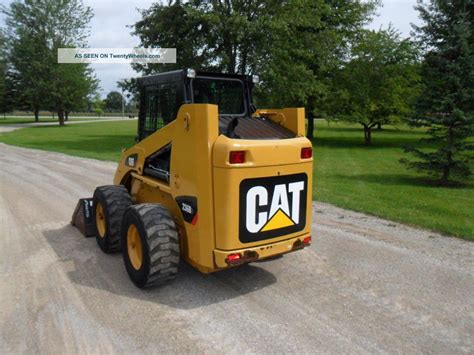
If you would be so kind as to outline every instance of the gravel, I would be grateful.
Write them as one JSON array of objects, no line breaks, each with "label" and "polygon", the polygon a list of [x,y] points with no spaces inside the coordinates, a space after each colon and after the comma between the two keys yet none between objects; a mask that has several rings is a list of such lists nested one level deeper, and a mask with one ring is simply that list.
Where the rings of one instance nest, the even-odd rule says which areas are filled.
[{"label": "gravel", "polygon": [[176,280],[163,287],[139,291],[129,280],[120,255],[106,255],[99,251],[94,239],[86,239],[68,223],[78,198],[91,196],[95,186],[111,183],[116,164],[53,153],[12,147],[0,143],[0,353],[20,352],[69,353],[126,352],[287,353],[342,352],[369,353],[474,353],[474,244],[321,203],[313,204],[313,243],[311,247],[276,259],[207,275],[201,274],[184,263]]}]

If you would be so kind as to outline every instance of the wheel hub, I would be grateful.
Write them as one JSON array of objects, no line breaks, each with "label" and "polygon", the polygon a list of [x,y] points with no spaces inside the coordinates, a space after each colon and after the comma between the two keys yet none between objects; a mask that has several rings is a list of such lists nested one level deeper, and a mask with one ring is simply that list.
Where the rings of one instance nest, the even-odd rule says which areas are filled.
[{"label": "wheel hub", "polygon": [[132,265],[135,270],[139,270],[142,264],[143,258],[142,245],[139,233],[137,227],[133,224],[131,224],[128,229],[127,234],[127,249],[129,258]]},{"label": "wheel hub", "polygon": [[105,215],[103,207],[101,203],[98,203],[96,209],[96,222],[97,228],[99,235],[100,238],[104,238],[106,229]]}]

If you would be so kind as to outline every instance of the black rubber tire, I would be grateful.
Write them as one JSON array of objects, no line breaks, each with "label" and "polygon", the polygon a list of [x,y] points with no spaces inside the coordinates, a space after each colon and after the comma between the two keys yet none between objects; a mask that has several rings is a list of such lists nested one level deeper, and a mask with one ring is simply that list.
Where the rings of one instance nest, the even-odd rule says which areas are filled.
[{"label": "black rubber tire", "polygon": [[[122,253],[126,269],[133,283],[139,288],[143,288],[160,285],[174,278],[178,272],[178,268],[180,259],[180,252],[178,230],[171,214],[164,205],[147,203],[132,206],[128,208],[124,216],[122,224],[121,233]],[[131,223],[137,227],[142,245],[142,261],[140,269],[137,270],[133,267],[128,254],[127,241],[127,233]]]},{"label": "black rubber tire", "polygon": [[121,247],[120,240],[120,231],[123,217],[127,208],[132,205],[132,200],[126,188],[121,185],[109,185],[97,187],[95,190],[93,197],[93,205],[94,221],[96,222],[96,212],[98,203],[102,204],[105,216],[105,225],[106,225],[104,238],[100,236],[96,223],[95,222],[96,234],[96,241],[102,251],[108,253],[119,252]]}]

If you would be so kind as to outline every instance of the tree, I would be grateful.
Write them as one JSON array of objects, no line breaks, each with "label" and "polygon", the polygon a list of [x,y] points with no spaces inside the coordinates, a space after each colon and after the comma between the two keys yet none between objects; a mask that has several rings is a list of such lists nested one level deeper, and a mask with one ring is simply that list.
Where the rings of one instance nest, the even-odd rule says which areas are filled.
[{"label": "tree", "polygon": [[7,68],[7,64],[5,60],[6,56],[5,45],[5,40],[2,31],[0,31],[0,112],[6,113],[6,86]]},{"label": "tree", "polygon": [[440,185],[450,185],[453,177],[465,178],[470,175],[469,161],[473,159],[467,155],[466,151],[472,150],[474,146],[468,139],[473,136],[474,125],[474,3],[458,0],[449,2],[432,0],[429,4],[423,3],[416,6],[424,25],[415,28],[419,41],[424,47],[424,58],[421,69],[422,91],[416,103],[416,114],[410,121],[410,125],[428,128],[427,134],[431,137],[423,140],[430,143],[433,149],[425,151],[412,147],[406,147],[405,151],[414,155],[418,160],[403,159],[400,161],[409,168],[427,173],[437,179]]},{"label": "tree", "polygon": [[[134,25],[134,34],[140,38],[143,47],[176,47],[179,54],[176,64],[166,64],[134,65],[135,69],[145,74],[150,74],[166,70],[187,67],[203,70],[245,74],[259,73],[262,84],[256,91],[256,98],[264,105],[289,106],[306,106],[308,113],[312,115],[319,98],[324,95],[326,79],[346,49],[350,40],[368,20],[379,1],[313,0],[286,1],[268,0],[247,1],[229,0],[216,0],[212,1],[196,0],[191,2],[171,1],[166,4],[156,3],[148,10],[142,11],[142,19]],[[308,132],[312,137],[312,127]]]},{"label": "tree", "polygon": [[167,5],[159,3],[154,4],[150,9],[142,11],[142,19],[134,25],[134,34],[139,36],[142,45],[146,47],[176,47],[179,54],[176,64],[165,64],[135,65],[136,69],[147,74],[167,70],[189,67],[199,70],[210,70],[246,74],[251,73],[256,59],[255,54],[265,35],[265,23],[267,18],[280,3],[275,0],[238,1],[225,0],[213,1],[197,0],[184,3],[179,1],[169,1]]},{"label": "tree", "polygon": [[[354,39],[362,30],[364,25],[368,23],[379,2],[375,1],[357,1],[335,0],[333,1],[290,1],[279,7],[277,15],[272,18],[265,42],[270,44],[270,48],[263,48],[264,54],[261,69],[263,80],[263,84],[257,94],[272,106],[305,106],[308,119],[307,138],[313,139],[314,123],[313,119],[315,115],[323,116],[325,99],[329,92],[334,80],[333,74],[341,65]],[[267,91],[267,95],[260,94]]]},{"label": "tree", "polygon": [[6,106],[6,64],[2,61],[0,61],[0,111],[1,113],[5,113],[7,111]]},{"label": "tree", "polygon": [[68,64],[61,67],[62,71],[61,70],[62,85],[57,89],[64,103],[64,112],[65,120],[68,120],[69,113],[72,111],[77,111],[86,108],[87,106],[88,99],[94,95],[98,88],[97,80],[90,67],[85,65],[77,64]]},{"label": "tree", "polygon": [[136,78],[132,78],[125,80],[119,80],[116,85],[121,89],[123,94],[126,98],[125,110],[130,113],[136,113],[139,106],[140,97],[139,92],[138,86]]},{"label": "tree", "polygon": [[58,114],[59,124],[63,126],[65,117],[69,111],[84,103],[86,96],[91,95],[97,88],[97,82],[89,66],[85,64],[57,64],[57,52],[59,48],[82,46],[86,44],[85,40],[88,34],[87,25],[92,17],[92,9],[84,6],[81,0],[57,0],[28,1],[24,2],[16,0],[10,4],[9,8],[2,6],[1,10],[6,16],[10,53],[9,57],[16,80],[15,84],[19,99],[23,105],[33,108],[37,120],[40,107],[53,108]]},{"label": "tree", "polygon": [[370,146],[373,128],[382,124],[394,124],[411,113],[411,105],[417,93],[418,69],[416,62],[416,49],[408,39],[402,40],[397,32],[390,27],[386,30],[373,31],[366,30],[353,46],[349,59],[339,71],[335,73],[334,82],[334,90],[327,100],[327,105],[336,117],[352,122],[360,123],[363,127],[364,131],[365,144]]},{"label": "tree", "polygon": [[11,72],[11,66],[7,60],[8,56],[8,49],[7,45],[6,38],[2,30],[0,28],[0,113],[3,113],[4,115],[15,108],[16,96],[16,92],[14,84],[15,80],[14,73]]},{"label": "tree", "polygon": [[104,112],[105,102],[102,100],[101,100],[100,96],[97,95],[94,100],[93,103],[93,108],[94,112],[99,116],[97,117],[101,117]]},{"label": "tree", "polygon": [[[1,9],[3,13],[7,15],[6,22],[6,57],[10,65],[9,82],[11,89],[15,91],[16,95],[14,105],[19,109],[33,110],[35,117],[35,121],[39,121],[39,111],[42,104],[44,105],[44,93],[48,92],[46,84],[49,74],[45,60],[47,56],[45,37],[36,35],[29,28],[38,28],[40,25],[38,19],[32,18],[27,21],[23,16],[24,3],[14,2],[11,5],[10,11],[3,7]],[[28,25],[21,25],[22,21]]]},{"label": "tree", "polygon": [[120,111],[122,108],[122,100],[123,102],[122,94],[116,91],[110,91],[105,100],[105,109],[114,112]]}]

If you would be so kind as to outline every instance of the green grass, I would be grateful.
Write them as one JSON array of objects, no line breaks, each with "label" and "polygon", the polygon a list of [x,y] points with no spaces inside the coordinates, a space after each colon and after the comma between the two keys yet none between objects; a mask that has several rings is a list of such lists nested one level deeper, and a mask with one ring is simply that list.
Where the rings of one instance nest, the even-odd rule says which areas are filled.
[{"label": "green grass", "polygon": [[[315,147],[314,198],[320,201],[328,202],[340,207],[368,213],[389,219],[441,232],[450,235],[474,240],[474,210],[471,205],[474,200],[474,180],[468,181],[464,187],[448,188],[434,186],[423,176],[405,169],[398,161],[404,155],[401,148],[402,144],[421,144],[417,141],[424,136],[423,131],[418,130],[387,128],[381,131],[373,131],[373,147],[364,147],[362,129],[356,125],[333,124],[329,127],[323,122],[317,122],[314,143]],[[121,154],[121,149],[133,145],[136,132],[136,121],[106,122],[75,125],[27,128],[4,134],[0,138],[0,142],[31,148],[55,151],[77,156],[106,160],[118,161]]]},{"label": "green grass", "polygon": [[373,147],[366,147],[363,143],[363,133],[360,127],[356,125],[333,124],[329,127],[321,122],[316,125],[314,144],[315,143],[314,198],[320,201],[328,202],[340,207],[372,214],[396,221],[419,226],[466,239],[474,240],[474,183],[472,179],[463,187],[451,188],[434,186],[425,176],[407,170],[399,163],[399,159],[406,156],[400,147],[405,144],[414,144],[420,147],[419,139],[425,136],[421,130],[387,128],[373,133]]},{"label": "green grass", "polygon": [[107,122],[85,123],[72,125],[67,125],[62,127],[56,126],[31,127],[18,130],[9,133],[5,133],[0,136],[0,142],[13,145],[24,147],[57,152],[83,157],[106,160],[118,161],[121,155],[122,148],[131,147],[134,143],[134,138],[136,134],[137,121],[127,121],[121,122],[119,121]]}]

